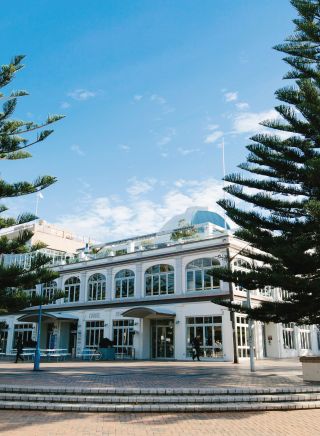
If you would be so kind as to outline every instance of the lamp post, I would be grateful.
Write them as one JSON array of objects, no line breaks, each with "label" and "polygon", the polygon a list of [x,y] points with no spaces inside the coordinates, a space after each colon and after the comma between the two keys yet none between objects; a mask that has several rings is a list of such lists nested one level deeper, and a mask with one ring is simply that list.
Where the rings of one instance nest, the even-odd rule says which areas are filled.
[{"label": "lamp post", "polygon": [[40,371],[40,360],[41,356],[40,347],[41,329],[42,309],[42,300],[43,288],[43,284],[41,284],[40,287],[40,294],[41,298],[39,308],[38,317],[38,321],[37,340],[35,353],[34,362],[34,366],[33,371]]},{"label": "lamp post", "polygon": [[[255,372],[255,365],[254,346],[254,321],[250,318],[248,318],[248,327],[249,341],[250,361],[250,370],[251,372]],[[251,306],[251,299],[250,290],[247,289],[247,306],[250,310]]]}]

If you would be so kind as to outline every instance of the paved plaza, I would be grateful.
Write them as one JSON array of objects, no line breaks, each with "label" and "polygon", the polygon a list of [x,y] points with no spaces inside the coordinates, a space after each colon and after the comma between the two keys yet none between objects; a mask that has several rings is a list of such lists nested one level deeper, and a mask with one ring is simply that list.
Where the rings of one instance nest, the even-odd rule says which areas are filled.
[{"label": "paved plaza", "polygon": [[[313,436],[320,435],[320,410],[308,410],[212,413],[104,413],[56,412],[0,410],[0,433],[5,435],[20,436],[76,435],[80,436],[103,435],[117,436],[181,435],[250,435],[261,436],[268,435]],[[270,387],[303,386],[301,365],[296,358],[288,360],[265,360],[256,362],[256,373],[250,373],[248,362],[239,364],[211,362],[159,362],[133,361],[93,362],[63,362],[41,363],[42,372],[32,372],[32,363],[15,364],[10,362],[0,362],[0,385],[25,386],[106,387],[141,388],[175,388]]]},{"label": "paved plaza", "polygon": [[298,386],[303,385],[301,363],[296,359],[282,359],[280,360],[262,360],[256,361],[256,373],[250,373],[248,361],[237,365],[232,363],[224,362],[139,361],[58,362],[42,363],[40,372],[32,372],[33,363],[24,363],[0,362],[0,384],[52,386],[97,387],[138,388],[186,388],[265,387]]},{"label": "paved plaza", "polygon": [[0,411],[0,434],[14,436],[94,436],[153,436],[157,435],[186,436],[206,435],[239,436],[320,436],[320,410],[298,410],[296,411],[278,412],[270,411],[266,412],[224,413],[178,414],[174,413],[162,414],[133,414],[129,413],[123,414],[106,413],[96,414],[66,412],[62,413],[31,411]]}]

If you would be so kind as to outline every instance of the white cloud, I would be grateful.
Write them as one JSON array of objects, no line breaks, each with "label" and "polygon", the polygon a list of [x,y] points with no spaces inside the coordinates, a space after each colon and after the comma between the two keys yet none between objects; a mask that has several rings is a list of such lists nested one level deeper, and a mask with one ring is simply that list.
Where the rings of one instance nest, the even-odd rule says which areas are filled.
[{"label": "white cloud", "polygon": [[65,101],[63,102],[62,102],[60,106],[62,109],[66,109],[72,106],[71,105],[71,104]]},{"label": "white cloud", "polygon": [[121,144],[118,146],[121,150],[128,151],[132,148],[131,147],[125,144]]},{"label": "white cloud", "polygon": [[178,150],[179,153],[184,156],[197,152],[201,151],[200,150],[199,148],[191,149],[186,149],[179,147]]},{"label": "white cloud", "polygon": [[219,126],[218,124],[210,124],[207,126],[207,130],[211,131],[216,130],[220,127]]},{"label": "white cloud", "polygon": [[143,95],[137,94],[135,96],[134,94],[133,100],[138,102],[139,101],[143,98]]},{"label": "white cloud", "polygon": [[85,156],[85,154],[83,150],[81,149],[79,145],[72,145],[70,148],[71,150],[80,156]]},{"label": "white cloud", "polygon": [[234,119],[233,126],[233,133],[239,133],[237,134],[248,133],[258,133],[267,129],[259,124],[259,123],[266,120],[278,118],[279,114],[273,109],[256,113],[252,112],[246,112],[236,115]]},{"label": "white cloud", "polygon": [[158,201],[154,201],[132,196],[124,202],[114,201],[112,196],[87,199],[75,212],[61,217],[56,224],[62,227],[68,228],[75,233],[105,242],[137,235],[141,235],[158,231],[166,221],[177,214],[183,213],[186,208],[193,206],[206,206],[214,210],[219,211],[216,201],[222,197],[222,183],[214,179],[207,179],[202,181],[194,180],[179,180],[171,185]]},{"label": "white cloud", "polygon": [[173,128],[168,128],[165,135],[162,137],[157,141],[157,145],[161,147],[171,142],[173,138],[176,134],[176,130]]},{"label": "white cloud", "polygon": [[224,95],[226,102],[230,102],[235,101],[238,99],[238,92],[226,92]]},{"label": "white cloud", "polygon": [[152,94],[150,98],[150,100],[158,104],[162,105],[166,104],[166,99],[163,97],[157,94]]},{"label": "white cloud", "polygon": [[130,196],[137,197],[148,192],[152,190],[156,182],[156,179],[153,179],[139,180],[135,177],[128,180],[131,184],[126,190],[129,194]]},{"label": "white cloud", "polygon": [[96,96],[97,94],[98,93],[89,90],[83,89],[77,89],[73,91],[67,94],[67,95],[75,100],[80,101],[85,101]]},{"label": "white cloud", "polygon": [[215,130],[217,131],[214,131],[205,137],[204,142],[205,143],[213,143],[215,142],[223,136],[223,132],[219,130]]},{"label": "white cloud", "polygon": [[249,104],[245,102],[238,102],[240,103],[236,103],[236,107],[240,110],[245,110],[249,109]]}]

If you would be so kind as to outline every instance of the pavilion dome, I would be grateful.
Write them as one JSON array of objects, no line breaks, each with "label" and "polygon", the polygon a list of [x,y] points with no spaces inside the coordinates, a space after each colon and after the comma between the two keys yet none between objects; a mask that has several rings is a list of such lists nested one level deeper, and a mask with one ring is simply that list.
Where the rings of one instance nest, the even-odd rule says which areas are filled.
[{"label": "pavilion dome", "polygon": [[228,223],[225,227],[225,219],[219,214],[215,212],[208,210],[208,208],[200,207],[189,207],[184,213],[176,215],[167,222],[161,229],[161,231],[170,231],[174,229],[181,227],[181,222],[185,221],[188,225],[198,225],[207,223],[211,223],[219,227],[224,228],[230,229]]}]

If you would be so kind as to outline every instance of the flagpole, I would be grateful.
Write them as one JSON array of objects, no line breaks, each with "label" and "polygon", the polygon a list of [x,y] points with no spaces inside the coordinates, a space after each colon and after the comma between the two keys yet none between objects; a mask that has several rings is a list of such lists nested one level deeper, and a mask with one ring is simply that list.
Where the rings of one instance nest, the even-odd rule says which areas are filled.
[{"label": "flagpole", "polygon": [[39,196],[37,192],[36,195],[36,204],[35,211],[35,215],[38,216],[38,212],[39,200]]},{"label": "flagpole", "polygon": [[[225,147],[224,136],[222,139],[222,163],[223,181],[223,199],[226,200],[226,193],[224,189],[225,185],[225,178],[226,174],[225,163]],[[224,208],[224,222],[225,230],[227,230],[226,216],[226,212]]]}]

